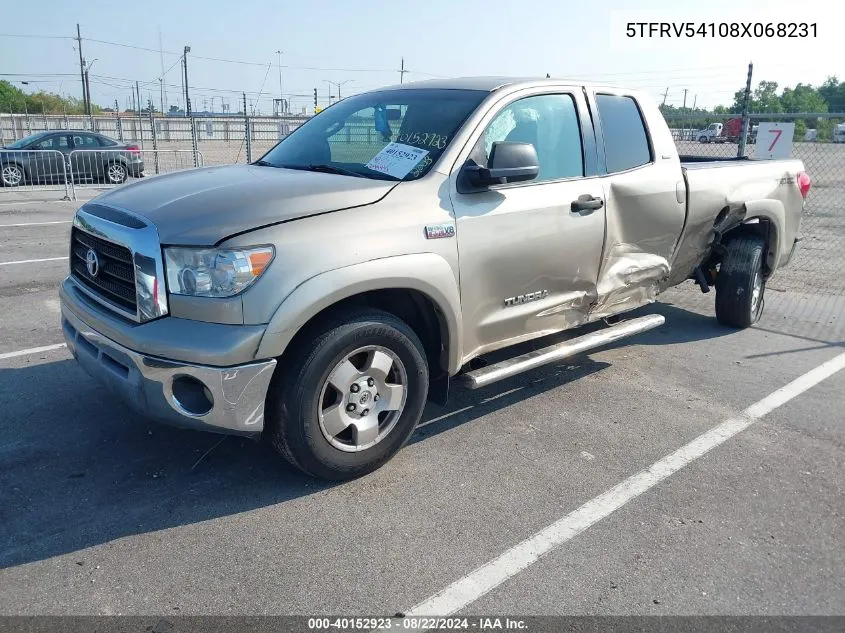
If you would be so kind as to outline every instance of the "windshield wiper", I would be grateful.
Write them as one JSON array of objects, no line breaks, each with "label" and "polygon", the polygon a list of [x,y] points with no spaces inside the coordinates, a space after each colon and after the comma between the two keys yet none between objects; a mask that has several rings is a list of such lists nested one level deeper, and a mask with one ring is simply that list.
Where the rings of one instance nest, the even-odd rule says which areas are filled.
[{"label": "windshield wiper", "polygon": [[275,167],[277,166],[268,161],[261,159],[251,164],[258,166],[266,166]]},{"label": "windshield wiper", "polygon": [[340,167],[327,164],[310,164],[301,168],[311,171],[325,173],[329,173],[352,176],[355,177],[365,177],[364,174]]}]

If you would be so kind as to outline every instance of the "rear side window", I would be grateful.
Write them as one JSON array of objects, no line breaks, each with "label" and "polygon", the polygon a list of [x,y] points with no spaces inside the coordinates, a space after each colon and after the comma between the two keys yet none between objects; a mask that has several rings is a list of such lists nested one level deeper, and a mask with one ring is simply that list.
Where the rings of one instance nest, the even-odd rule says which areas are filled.
[{"label": "rear side window", "polygon": [[609,173],[623,171],[647,164],[652,160],[646,130],[639,110],[633,98],[625,96],[607,95],[595,95],[603,132],[607,169]]},{"label": "rear side window", "polygon": [[78,149],[91,149],[101,147],[96,137],[86,134],[73,135],[74,147]]}]

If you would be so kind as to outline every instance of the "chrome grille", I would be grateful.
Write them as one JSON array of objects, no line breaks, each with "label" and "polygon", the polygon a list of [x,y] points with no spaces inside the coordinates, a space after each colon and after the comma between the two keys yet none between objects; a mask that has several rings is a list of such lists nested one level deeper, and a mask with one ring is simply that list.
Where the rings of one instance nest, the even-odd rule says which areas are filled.
[{"label": "chrome grille", "polygon": [[[132,252],[127,247],[102,239],[73,226],[71,234],[71,270],[74,278],[97,295],[123,309],[133,313],[137,313],[136,287]],[[86,262],[87,252],[92,249],[96,254],[99,261],[99,268],[94,276],[89,273]]]}]

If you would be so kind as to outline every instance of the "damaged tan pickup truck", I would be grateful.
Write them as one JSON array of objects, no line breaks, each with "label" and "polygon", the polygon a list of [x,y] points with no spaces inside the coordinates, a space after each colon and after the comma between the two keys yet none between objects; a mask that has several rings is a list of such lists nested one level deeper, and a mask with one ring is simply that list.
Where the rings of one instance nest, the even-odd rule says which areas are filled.
[{"label": "damaged tan pickup truck", "polygon": [[[691,279],[706,293],[715,286],[715,317],[726,326],[746,328],[759,319],[767,280],[791,258],[810,181],[800,161],[700,160],[681,158],[662,115],[649,98],[635,91],[546,80],[476,78],[401,85],[349,97],[313,117],[253,164],[197,169],[151,178],[113,190],[84,205],[73,218],[70,273],[61,286],[62,323],[68,346],[85,370],[143,414],[170,423],[218,432],[268,438],[284,457],[309,474],[330,479],[352,478],[380,467],[398,451],[416,427],[427,399],[444,402],[450,379],[459,376],[473,389],[662,324],[660,314],[621,320],[618,315],[653,301],[665,289]],[[604,319],[610,325],[492,365],[469,364],[489,352]]]}]

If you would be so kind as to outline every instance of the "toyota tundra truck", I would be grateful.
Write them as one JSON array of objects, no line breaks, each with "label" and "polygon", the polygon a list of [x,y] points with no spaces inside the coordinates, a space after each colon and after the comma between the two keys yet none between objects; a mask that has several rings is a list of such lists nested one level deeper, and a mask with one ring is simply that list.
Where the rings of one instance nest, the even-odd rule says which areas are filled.
[{"label": "toyota tundra truck", "polygon": [[[108,191],[81,207],[74,217],[70,237],[70,272],[61,285],[61,323],[69,349],[87,373],[145,416],[184,427],[268,439],[283,457],[311,476],[339,480],[370,473],[395,455],[413,432],[428,400],[443,403],[455,378],[473,390],[663,324],[662,315],[620,316],[654,301],[663,290],[692,279],[705,293],[715,289],[715,317],[727,327],[748,328],[761,317],[767,280],[791,259],[810,182],[800,160],[706,160],[680,156],[661,112],[647,95],[632,90],[543,79],[470,78],[406,84],[351,96],[318,113],[252,164],[200,168],[149,178]],[[485,364],[488,353],[593,323],[582,333],[535,342],[533,351]]]}]

